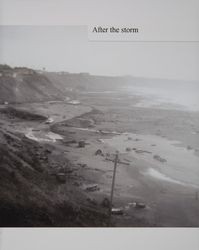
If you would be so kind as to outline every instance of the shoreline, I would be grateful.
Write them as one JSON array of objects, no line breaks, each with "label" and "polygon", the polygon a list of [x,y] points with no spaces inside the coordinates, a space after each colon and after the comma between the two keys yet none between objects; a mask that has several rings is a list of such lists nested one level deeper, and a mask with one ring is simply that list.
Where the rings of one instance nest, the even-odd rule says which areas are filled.
[{"label": "shoreline", "polygon": [[[114,200],[114,207],[121,207],[124,211],[124,215],[121,216],[115,215],[111,218],[114,226],[150,226],[170,227],[177,226],[199,226],[197,219],[199,214],[198,203],[196,199],[196,192],[195,188],[181,185],[156,178],[153,176],[143,174],[150,168],[149,163],[153,163],[156,169],[165,167],[161,160],[166,158],[159,152],[165,152],[164,147],[160,147],[159,151],[155,152],[154,149],[160,144],[168,140],[177,151],[184,149],[184,142],[179,140],[176,137],[170,142],[172,135],[171,131],[174,129],[172,119],[170,123],[165,118],[169,113],[174,117],[179,114],[178,111],[159,111],[152,109],[126,108],[120,107],[118,110],[87,103],[85,110],[83,105],[74,107],[70,105],[70,112],[69,119],[64,119],[68,109],[60,110],[54,124],[46,124],[34,122],[30,123],[23,122],[24,129],[30,126],[39,131],[34,131],[35,136],[42,138],[41,134],[55,133],[60,135],[63,139],[43,142],[38,142],[42,145],[47,143],[55,148],[55,152],[59,152],[65,158],[71,162],[76,172],[76,184],[81,191],[87,195],[92,202],[97,203],[100,208],[103,198],[109,198],[110,194],[111,183],[113,167],[113,162],[106,160],[106,154],[113,156],[117,147],[115,148],[107,144],[107,140],[113,140],[118,137],[125,137],[127,144],[132,143],[131,148],[132,153],[121,155],[121,161],[129,163],[126,165],[122,164],[118,164]],[[97,184],[101,190],[87,193],[84,189],[85,185]],[[134,202],[141,202],[147,206],[143,209],[138,209],[133,206]],[[49,114],[54,114],[55,111],[61,107],[61,103],[57,104],[55,102],[53,110],[48,110]],[[78,142],[82,140],[86,142],[85,148],[78,148]],[[91,127],[80,127],[81,123],[86,123],[91,121]],[[188,115],[186,112],[180,111],[180,124],[182,117]],[[196,147],[192,147],[185,150],[190,154]],[[99,148],[104,155],[94,155]],[[40,111],[48,109],[48,107],[42,104]],[[119,141],[119,145],[123,145],[125,151],[128,146]],[[150,148],[145,147],[147,140],[150,141]],[[76,128],[69,126],[71,124],[79,124]],[[150,119],[152,114],[155,114],[154,120]],[[165,121],[169,126],[161,126]],[[136,136],[129,141],[128,137]],[[194,151],[195,157],[197,157],[198,152]],[[154,159],[155,155],[160,156],[160,158]],[[182,138],[182,130],[178,136]],[[158,138],[157,141],[152,140],[153,137]],[[173,208],[179,212],[174,214]],[[15,126],[20,128],[21,124]],[[75,143],[70,143],[70,141],[75,141]],[[26,107],[28,109],[32,110],[32,108]],[[178,125],[178,121],[174,126]],[[185,132],[183,136],[187,136]],[[195,119],[192,113],[191,116]]]}]

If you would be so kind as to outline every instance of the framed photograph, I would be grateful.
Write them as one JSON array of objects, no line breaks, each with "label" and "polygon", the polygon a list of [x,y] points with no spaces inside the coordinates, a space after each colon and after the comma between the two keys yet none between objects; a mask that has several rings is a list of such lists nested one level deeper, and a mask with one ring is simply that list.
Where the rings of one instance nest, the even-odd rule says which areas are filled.
[{"label": "framed photograph", "polygon": [[0,0],[0,225],[1,229],[0,250],[22,249],[66,249],[112,249],[116,250],[137,248],[141,250],[148,249],[172,250],[185,249],[198,249],[199,203],[199,36],[198,28],[199,4],[196,0],[171,1],[141,0],[110,1],[26,0]]}]

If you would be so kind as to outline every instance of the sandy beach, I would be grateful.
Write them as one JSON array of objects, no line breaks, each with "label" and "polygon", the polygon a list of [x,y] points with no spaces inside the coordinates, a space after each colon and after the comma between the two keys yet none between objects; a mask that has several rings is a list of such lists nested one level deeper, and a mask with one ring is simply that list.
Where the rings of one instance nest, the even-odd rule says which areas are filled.
[{"label": "sandy beach", "polygon": [[[125,107],[125,99],[120,96],[120,104],[117,108],[109,106],[109,96],[103,96],[103,105],[99,93],[97,97],[95,92],[95,99],[89,99],[89,105],[95,108],[93,111],[84,113],[69,120],[56,123],[51,126],[52,131],[62,136],[66,140],[85,141],[87,145],[83,148],[78,148],[76,144],[70,144],[62,146],[63,141],[56,142],[64,149],[67,158],[71,160],[78,168],[77,175],[83,177],[84,181],[77,184],[83,189],[88,184],[97,184],[101,190],[88,194],[100,205],[104,197],[109,198],[113,171],[113,161],[116,150],[119,151],[119,158],[122,163],[118,163],[114,199],[114,206],[121,208],[124,212],[124,216],[113,216],[112,220],[116,226],[198,226],[199,204],[198,197],[199,187],[198,150],[199,146],[198,141],[198,135],[196,128],[199,121],[199,116],[198,112],[190,112],[182,110],[170,109],[160,109],[137,107],[135,102],[135,107]],[[82,120],[93,120],[94,125],[88,127],[79,121]],[[139,209],[135,208],[135,202],[142,202],[147,206],[143,209]],[[102,155],[94,155],[100,148]],[[84,95],[81,101],[88,103]],[[111,95],[116,102],[119,98]]]}]

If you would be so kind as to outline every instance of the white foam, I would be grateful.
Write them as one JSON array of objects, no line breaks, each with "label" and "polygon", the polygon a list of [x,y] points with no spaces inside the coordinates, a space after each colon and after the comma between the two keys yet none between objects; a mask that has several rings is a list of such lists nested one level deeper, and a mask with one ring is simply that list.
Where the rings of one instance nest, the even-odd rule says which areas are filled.
[{"label": "white foam", "polygon": [[199,188],[199,186],[198,186],[191,184],[185,183],[171,178],[152,168],[149,168],[145,174],[147,174],[157,179],[165,181],[170,182],[181,185],[186,186],[191,186],[197,188]]}]

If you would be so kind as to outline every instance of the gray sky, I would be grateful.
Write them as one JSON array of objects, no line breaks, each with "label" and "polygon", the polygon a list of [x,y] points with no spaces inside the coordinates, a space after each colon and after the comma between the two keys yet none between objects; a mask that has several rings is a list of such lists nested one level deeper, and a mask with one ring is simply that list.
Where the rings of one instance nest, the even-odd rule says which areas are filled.
[{"label": "gray sky", "polygon": [[[168,32],[174,37],[180,34],[188,39],[193,35],[199,38],[199,24],[198,20],[199,12],[199,0],[152,0],[86,0],[82,1],[78,0],[0,0],[0,23],[7,25],[58,25],[55,27],[14,27],[0,28],[0,62],[5,62],[15,65],[22,65],[39,68],[44,67],[50,70],[64,70],[74,72],[78,72],[87,71],[93,74],[116,75],[121,75],[128,74],[138,76],[182,79],[193,80],[199,80],[199,43],[139,43],[93,42],[87,43],[88,36],[86,26],[91,25],[135,25],[141,27],[145,25],[150,28],[145,30],[145,32],[152,30],[155,35],[163,36]],[[75,27],[61,27],[60,25],[78,25]],[[79,27],[80,24],[86,27]],[[3,35],[1,30],[4,29]]]},{"label": "gray sky", "polygon": [[88,42],[87,26],[0,26],[0,63],[6,63],[12,66],[25,66],[35,68],[40,68],[44,67],[48,70],[53,71],[58,71],[63,70],[71,72],[90,72],[91,74],[106,75],[128,75],[149,77],[164,78],[194,80],[199,80],[199,73],[198,69],[199,61],[199,43],[169,43],[157,42],[153,43],[117,42]]},{"label": "gray sky", "polygon": [[199,62],[199,45],[190,43],[141,43],[125,42],[105,43],[97,42],[90,45],[90,60],[96,62],[90,65],[90,71],[98,73],[105,72],[111,74],[119,74],[117,75],[128,74],[138,76],[161,78],[181,79],[194,80],[199,79],[199,72],[198,68]]},{"label": "gray sky", "polygon": [[47,70],[57,71],[62,70],[74,72],[88,71],[87,54],[87,38],[86,27],[74,26],[4,26],[0,26],[0,53],[1,57],[0,61],[14,66],[26,66],[40,69],[45,66]]}]

